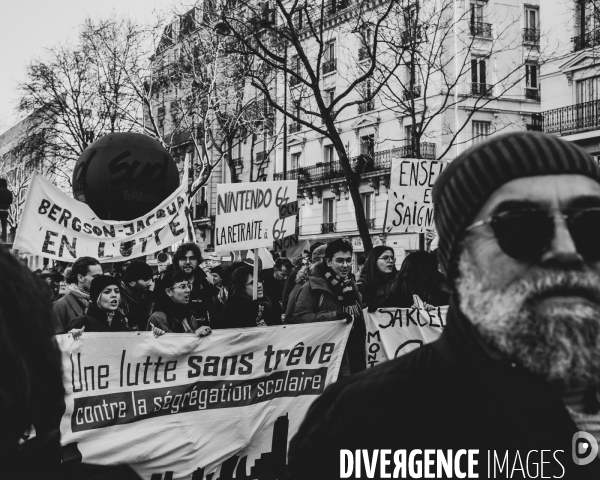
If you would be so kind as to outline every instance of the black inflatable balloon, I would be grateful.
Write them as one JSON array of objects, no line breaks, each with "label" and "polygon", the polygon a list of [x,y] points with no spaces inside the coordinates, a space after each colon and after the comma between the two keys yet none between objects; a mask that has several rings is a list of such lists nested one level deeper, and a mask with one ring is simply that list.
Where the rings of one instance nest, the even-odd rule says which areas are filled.
[{"label": "black inflatable balloon", "polygon": [[131,220],[144,215],[162,202],[179,186],[179,176],[175,162],[166,149],[157,141],[148,136],[137,133],[112,133],[102,137],[92,144],[82,153],[75,166],[73,174],[73,194],[76,199],[85,203],[103,220]]}]

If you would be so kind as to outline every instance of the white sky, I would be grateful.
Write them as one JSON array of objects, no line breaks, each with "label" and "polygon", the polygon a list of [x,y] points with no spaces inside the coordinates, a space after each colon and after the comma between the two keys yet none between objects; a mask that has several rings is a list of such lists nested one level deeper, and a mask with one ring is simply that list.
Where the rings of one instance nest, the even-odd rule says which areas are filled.
[{"label": "white sky", "polygon": [[87,16],[104,19],[114,11],[117,16],[128,16],[143,21],[149,20],[153,16],[153,11],[168,12],[178,4],[178,0],[15,0],[4,3],[0,23],[0,134],[20,120],[16,112],[17,94],[16,82],[24,80],[25,67],[31,59],[43,56],[45,48],[77,38],[78,28]]}]

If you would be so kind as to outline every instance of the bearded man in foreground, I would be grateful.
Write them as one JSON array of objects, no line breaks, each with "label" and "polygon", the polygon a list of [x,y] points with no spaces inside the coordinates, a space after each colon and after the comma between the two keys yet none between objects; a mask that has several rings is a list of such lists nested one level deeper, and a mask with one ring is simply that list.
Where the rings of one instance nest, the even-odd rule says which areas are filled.
[{"label": "bearded man in foreground", "polygon": [[[520,132],[499,136],[469,150],[450,163],[435,183],[433,194],[439,242],[438,253],[453,294],[446,327],[440,339],[399,358],[332,385],[316,400],[291,444],[288,463],[292,479],[379,478],[541,478],[600,479],[597,443],[600,439],[600,221],[600,170],[592,158],[578,147],[548,135]],[[439,467],[440,452],[459,466]],[[381,456],[387,450],[384,463],[379,456],[374,472],[369,472],[376,449]],[[575,434],[586,432],[583,443]],[[381,470],[386,460],[392,466]]]}]

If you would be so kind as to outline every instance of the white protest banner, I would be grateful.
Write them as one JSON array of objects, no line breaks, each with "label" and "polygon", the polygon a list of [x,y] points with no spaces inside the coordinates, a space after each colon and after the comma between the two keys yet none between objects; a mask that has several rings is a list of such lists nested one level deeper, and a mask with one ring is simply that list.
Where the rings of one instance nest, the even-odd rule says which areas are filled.
[{"label": "white protest banner", "polygon": [[61,424],[61,442],[67,451],[81,454],[82,462],[109,465],[127,463],[145,480],[160,478],[200,480],[240,478],[284,478],[287,459],[288,442],[298,429],[310,405],[337,376],[350,327],[341,321],[288,326],[219,330],[202,339],[192,334],[167,334],[155,339],[151,333],[84,333],[77,342],[68,334],[57,336],[62,355],[66,408]]},{"label": "white protest banner", "polygon": [[441,306],[429,311],[415,308],[406,309],[382,308],[371,314],[365,308],[364,313],[366,327],[366,343],[365,347],[368,369],[382,362],[396,358],[438,338],[445,326],[448,306]]},{"label": "white protest banner", "polygon": [[219,253],[263,247],[273,248],[273,242],[295,233],[296,229],[296,216],[286,216],[289,204],[297,203],[297,180],[291,181],[265,182],[223,184],[217,185],[217,208],[215,226],[215,251]]},{"label": "white protest banner", "polygon": [[422,233],[427,229],[435,229],[432,193],[432,188],[436,180],[443,169],[447,165],[447,161],[392,158],[390,185],[388,196],[388,205],[384,231],[388,233]]},{"label": "white protest banner", "polygon": [[72,262],[79,257],[88,256],[97,258],[102,262],[120,261],[154,253],[184,239],[187,227],[185,208],[187,204],[187,176],[182,181],[180,187],[156,208],[136,220],[117,222],[100,221],[88,205],[67,196],[38,173],[34,173],[28,191],[14,244],[14,248],[24,253],[39,255],[56,260]]}]

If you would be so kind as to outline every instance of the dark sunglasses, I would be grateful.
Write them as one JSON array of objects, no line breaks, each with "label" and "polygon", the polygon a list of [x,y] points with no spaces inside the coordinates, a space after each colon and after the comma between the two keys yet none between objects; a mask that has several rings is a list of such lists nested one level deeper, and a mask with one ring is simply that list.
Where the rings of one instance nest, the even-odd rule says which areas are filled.
[{"label": "dark sunglasses", "polygon": [[551,210],[522,209],[503,212],[493,215],[487,219],[474,223],[465,229],[469,231],[482,225],[489,224],[493,231],[500,247],[507,255],[518,260],[527,261],[537,261],[549,249],[555,233],[555,222],[557,217],[564,219],[579,254],[588,261],[595,261],[600,260],[600,208],[588,208],[561,211]]}]

